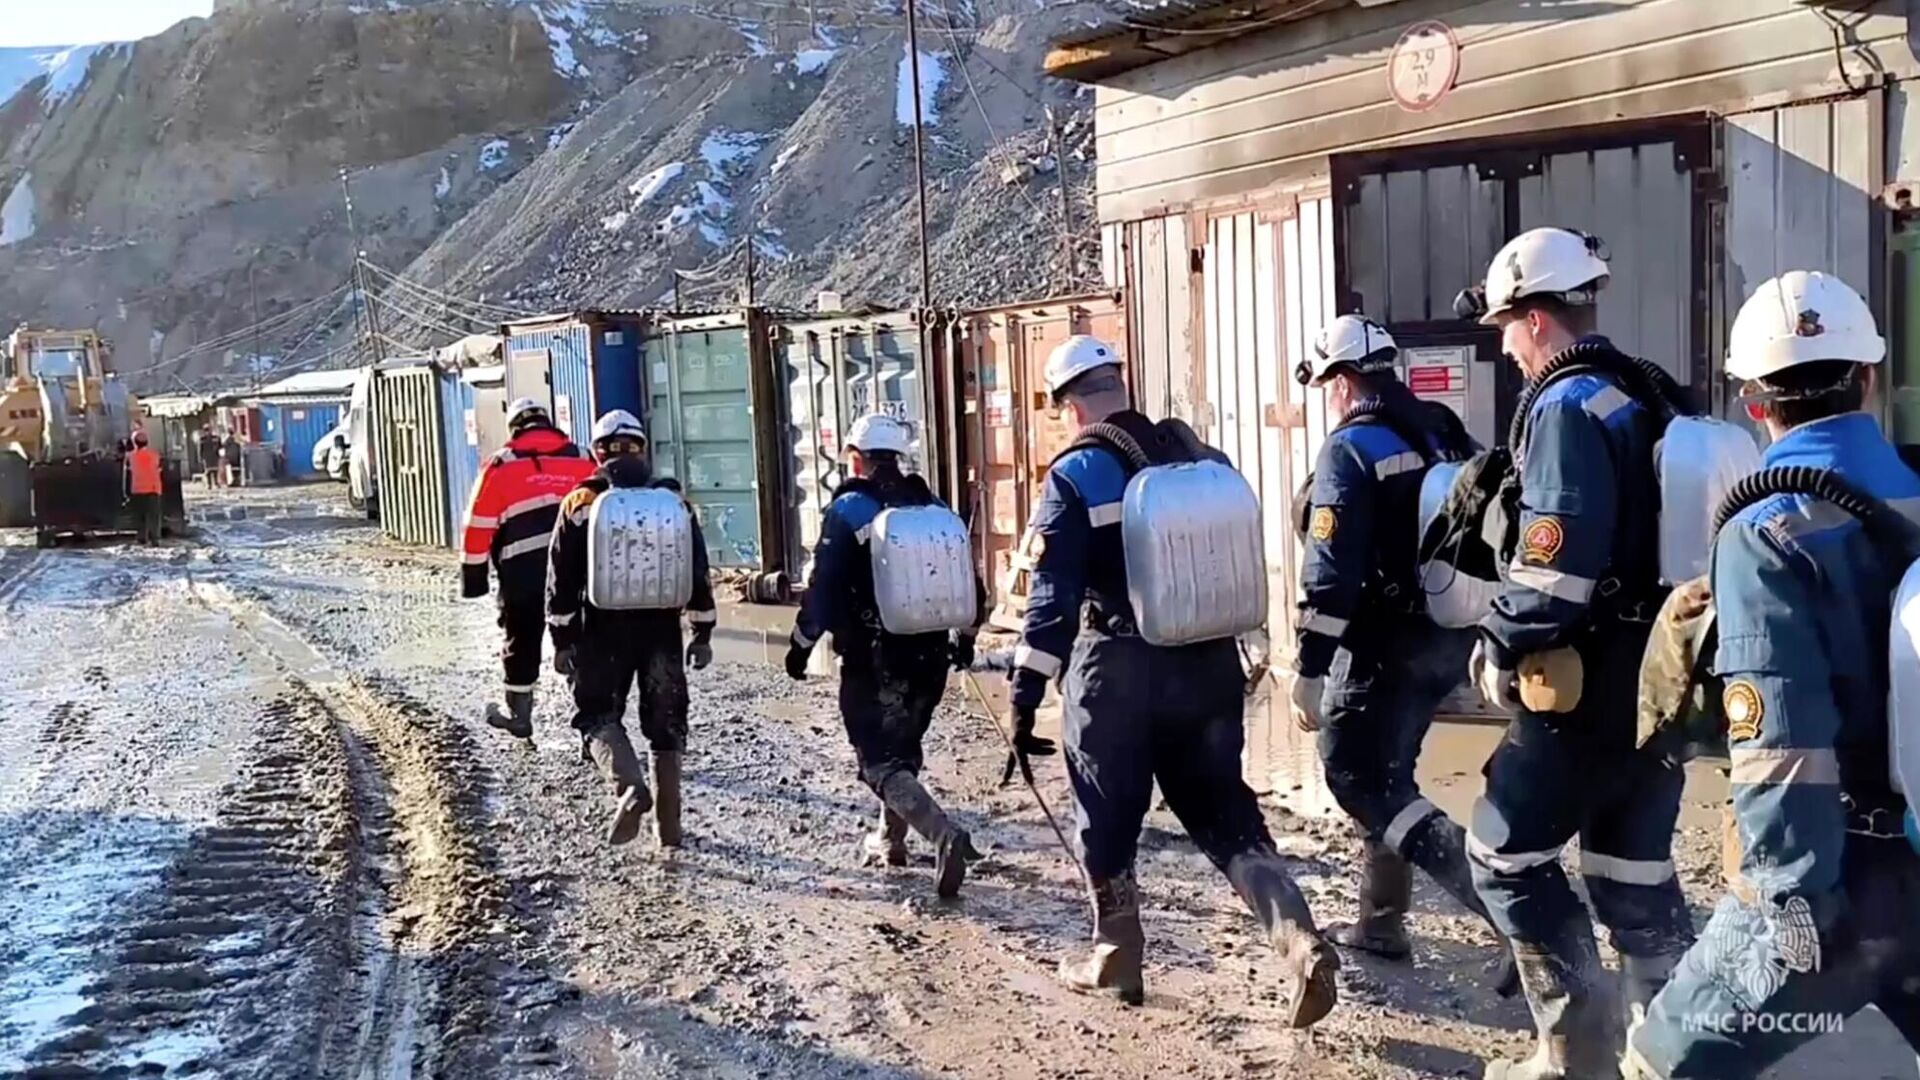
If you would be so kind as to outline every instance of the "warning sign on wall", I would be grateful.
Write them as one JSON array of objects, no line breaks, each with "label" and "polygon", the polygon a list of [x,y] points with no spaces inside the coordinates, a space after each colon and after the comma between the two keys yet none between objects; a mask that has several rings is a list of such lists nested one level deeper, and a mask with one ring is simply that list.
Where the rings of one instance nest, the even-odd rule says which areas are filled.
[{"label": "warning sign on wall", "polygon": [[1417,397],[1445,404],[1465,421],[1467,410],[1467,373],[1472,351],[1470,346],[1428,346],[1403,348],[1402,355],[1407,365],[1405,378],[1409,388]]}]

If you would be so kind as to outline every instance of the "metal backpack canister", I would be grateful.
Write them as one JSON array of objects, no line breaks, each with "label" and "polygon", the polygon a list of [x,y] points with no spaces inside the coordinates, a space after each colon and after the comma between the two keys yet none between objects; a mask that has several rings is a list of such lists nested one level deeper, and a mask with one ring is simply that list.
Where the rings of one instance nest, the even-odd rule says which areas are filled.
[{"label": "metal backpack canister", "polygon": [[913,635],[969,628],[976,623],[978,601],[969,534],[963,522],[951,509],[937,504],[894,507],[883,510],[872,522],[869,545],[876,605],[883,629],[891,635]]},{"label": "metal backpack canister", "polygon": [[678,493],[668,489],[632,487],[611,489],[593,501],[588,530],[588,603],[603,610],[668,610],[684,608],[692,597],[694,561],[692,515]]},{"label": "metal backpack canister", "polygon": [[1214,461],[1154,465],[1137,472],[1129,481],[1123,498],[1122,539],[1131,603],[1141,637],[1154,646],[1177,646],[1240,635],[1264,627],[1267,613],[1267,584],[1259,502],[1243,476],[1231,467]]}]

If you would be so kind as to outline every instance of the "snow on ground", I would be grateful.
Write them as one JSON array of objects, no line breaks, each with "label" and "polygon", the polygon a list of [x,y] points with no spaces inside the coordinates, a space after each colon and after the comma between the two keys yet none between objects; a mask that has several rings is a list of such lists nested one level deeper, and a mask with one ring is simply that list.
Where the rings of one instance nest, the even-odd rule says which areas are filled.
[{"label": "snow on ground", "polygon": [[[921,111],[920,121],[929,127],[938,124],[937,97],[947,78],[944,61],[945,54],[923,52],[919,55]],[[912,125],[914,121],[912,60],[903,44],[902,58],[899,63],[896,85],[896,123],[900,125]]]},{"label": "snow on ground", "polygon": [[0,207],[0,246],[8,246],[20,243],[32,237],[36,229],[36,212],[35,199],[31,186],[31,172],[24,174]]},{"label": "snow on ground", "polygon": [[718,226],[704,222],[699,225],[699,231],[708,244],[715,247],[724,246],[727,240],[726,232]]},{"label": "snow on ground", "polygon": [[578,124],[575,122],[568,122],[549,130],[548,146],[549,150],[557,149]]},{"label": "snow on ground", "polygon": [[636,207],[649,201],[682,175],[685,169],[684,163],[674,162],[653,171],[630,185],[629,192],[634,197]]},{"label": "snow on ground", "polygon": [[630,219],[630,213],[623,210],[603,218],[601,222],[603,229],[608,232],[618,232],[624,229]]},{"label": "snow on ground", "polygon": [[795,143],[782,149],[770,167],[770,175],[778,176],[800,149],[799,144]]},{"label": "snow on ground", "polygon": [[505,164],[509,158],[510,146],[508,141],[501,139],[489,141],[482,149],[479,158],[479,165],[482,170],[489,171],[496,169]]},{"label": "snow on ground", "polygon": [[560,14],[550,14],[547,6],[535,7],[535,12],[548,38],[555,70],[564,77],[575,78],[588,74],[587,68],[579,60],[573,48],[573,31],[569,29],[564,20],[572,11],[572,5],[556,4],[549,0],[549,6],[561,8]]},{"label": "snow on ground", "polygon": [[94,57],[104,50],[110,53],[119,46],[112,44],[96,44],[72,47],[56,54],[47,61],[49,80],[41,93],[42,100],[49,108],[56,105],[70,96],[84,84]]},{"label": "snow on ground", "polygon": [[759,34],[757,25],[748,24],[735,27],[747,42],[751,55],[755,57],[763,57],[771,54],[771,50]]},{"label": "snow on ground", "polygon": [[561,22],[575,29],[587,40],[599,46],[610,47],[620,44],[620,36],[590,14],[579,0],[546,0],[545,8],[557,22]]},{"label": "snow on ground", "polygon": [[[754,238],[755,251],[762,257],[771,261],[784,262],[791,260],[792,256],[788,248],[781,242],[768,236],[762,236]],[[771,233],[777,230],[766,230]]]},{"label": "snow on ground", "polygon": [[696,190],[700,198],[699,212],[711,219],[724,220],[731,217],[734,207],[731,199],[710,182],[702,181],[696,183]]},{"label": "snow on ground", "polygon": [[683,225],[692,220],[695,214],[695,208],[688,205],[675,206],[659,223],[658,227],[659,231],[670,231]]},{"label": "snow on ground", "polygon": [[701,146],[700,153],[711,174],[721,178],[735,170],[740,163],[756,154],[769,136],[757,133],[736,131],[720,128],[708,134]]},{"label": "snow on ground", "polygon": [[443,164],[439,172],[439,178],[435,186],[434,192],[436,200],[444,200],[452,191],[452,178],[449,168]]},{"label": "snow on ground", "polygon": [[803,49],[795,54],[793,65],[795,72],[801,75],[810,75],[824,70],[837,54],[837,50],[830,48]]}]

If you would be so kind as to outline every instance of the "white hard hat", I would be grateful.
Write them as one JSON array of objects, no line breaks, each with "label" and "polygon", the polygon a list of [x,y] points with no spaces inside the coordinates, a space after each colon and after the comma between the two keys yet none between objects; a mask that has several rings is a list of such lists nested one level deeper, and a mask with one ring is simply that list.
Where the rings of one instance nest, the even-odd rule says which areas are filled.
[{"label": "white hard hat", "polygon": [[1739,380],[1759,380],[1796,365],[1821,361],[1848,361],[1859,364],[1878,364],[1885,358],[1886,346],[1866,301],[1841,279],[1816,271],[1792,271],[1765,282],[1741,307],[1730,331],[1727,373]]},{"label": "white hard hat", "polygon": [[1118,353],[1110,345],[1090,335],[1074,335],[1065,340],[1051,352],[1045,365],[1044,376],[1047,392],[1054,395],[1079,376],[1102,366],[1120,366],[1122,361]]},{"label": "white hard hat", "polygon": [[1360,372],[1373,372],[1391,369],[1397,356],[1397,344],[1389,332],[1371,319],[1361,315],[1342,315],[1326,325],[1316,336],[1313,346],[1314,355],[1298,364],[1294,374],[1302,385],[1318,385],[1326,380],[1336,366],[1347,365]]},{"label": "white hard hat", "polygon": [[870,413],[857,418],[846,440],[848,445],[863,452],[891,452],[897,454],[906,454],[910,443],[910,433],[906,425],[890,415],[882,413]]},{"label": "white hard hat", "polygon": [[507,409],[506,417],[509,428],[515,427],[535,414],[546,415],[548,409],[533,399],[526,397],[521,397],[511,402]]},{"label": "white hard hat", "polygon": [[[1516,303],[1529,298],[1548,297],[1572,306],[1592,306],[1610,276],[1604,244],[1597,238],[1581,232],[1558,228],[1536,228],[1521,234],[1498,251],[1488,267],[1483,298],[1484,310],[1476,312],[1482,325],[1495,325],[1498,316],[1511,310]],[[1455,312],[1468,316],[1458,301]]]},{"label": "white hard hat", "polygon": [[603,414],[593,426],[590,440],[594,443],[616,438],[630,438],[644,442],[648,439],[645,430],[638,419],[631,413],[623,409],[616,409]]}]

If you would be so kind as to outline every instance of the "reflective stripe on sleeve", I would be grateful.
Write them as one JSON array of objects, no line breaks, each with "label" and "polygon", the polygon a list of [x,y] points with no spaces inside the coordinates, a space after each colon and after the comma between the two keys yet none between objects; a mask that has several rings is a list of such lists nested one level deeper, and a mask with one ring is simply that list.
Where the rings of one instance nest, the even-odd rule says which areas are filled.
[{"label": "reflective stripe on sleeve", "polygon": [[1088,508],[1089,524],[1094,527],[1103,527],[1115,525],[1121,522],[1123,514],[1123,506],[1121,502],[1118,501]]},{"label": "reflective stripe on sleeve", "polygon": [[1741,785],[1839,785],[1840,773],[1836,752],[1831,749],[1756,748],[1745,749],[1736,748],[1731,751],[1730,783]]},{"label": "reflective stripe on sleeve", "polygon": [[470,528],[489,529],[497,528],[498,518],[475,515],[468,518],[466,526]]},{"label": "reflective stripe on sleeve", "polygon": [[872,526],[870,524],[859,529],[854,534],[857,541],[863,544],[870,542],[872,534]]},{"label": "reflective stripe on sleeve", "polygon": [[577,615],[577,612],[561,615],[548,614],[547,621],[548,625],[554,627],[564,627],[572,625]]},{"label": "reflective stripe on sleeve", "polygon": [[1556,861],[1560,857],[1562,846],[1556,846],[1550,849],[1530,852],[1504,853],[1498,852],[1470,833],[1466,841],[1470,859],[1498,873],[1517,874]]},{"label": "reflective stripe on sleeve", "polygon": [[465,565],[479,565],[483,566],[487,563],[489,558],[488,554],[484,552],[480,553],[463,552],[462,561]]},{"label": "reflective stripe on sleeve", "polygon": [[511,693],[531,693],[537,688],[537,684],[508,684],[503,684],[506,692]]},{"label": "reflective stripe on sleeve", "polygon": [[1395,454],[1382,460],[1374,466],[1377,479],[1383,480],[1422,468],[1425,463],[1420,454],[1411,450]]},{"label": "reflective stripe on sleeve", "polygon": [[1583,876],[1603,879],[1624,885],[1651,886],[1661,885],[1675,876],[1674,863],[1670,860],[1635,860],[1601,854],[1583,849],[1580,854],[1580,869]]},{"label": "reflective stripe on sleeve", "polygon": [[797,626],[791,631],[790,641],[801,648],[811,648],[817,644],[817,639],[809,636]]},{"label": "reflective stripe on sleeve", "polygon": [[1048,678],[1056,678],[1062,669],[1063,663],[1060,658],[1023,644],[1016,648],[1013,660],[1014,666],[1031,670]]},{"label": "reflective stripe on sleeve", "polygon": [[1606,385],[1585,402],[1584,408],[1597,419],[1603,422],[1630,403],[1631,399],[1618,388]]},{"label": "reflective stripe on sleeve", "polygon": [[696,625],[705,624],[712,624],[717,622],[717,610],[706,610],[704,611],[688,611],[688,618],[689,622]]},{"label": "reflective stripe on sleeve", "polygon": [[546,493],[520,500],[506,507],[501,513],[498,520],[505,521],[529,512],[553,506],[558,506],[562,500],[562,496],[554,493]]},{"label": "reflective stripe on sleeve", "polygon": [[1516,562],[1510,566],[1509,577],[1513,583],[1558,599],[1584,604],[1589,601],[1597,584],[1596,580],[1546,568],[1521,564]]}]

